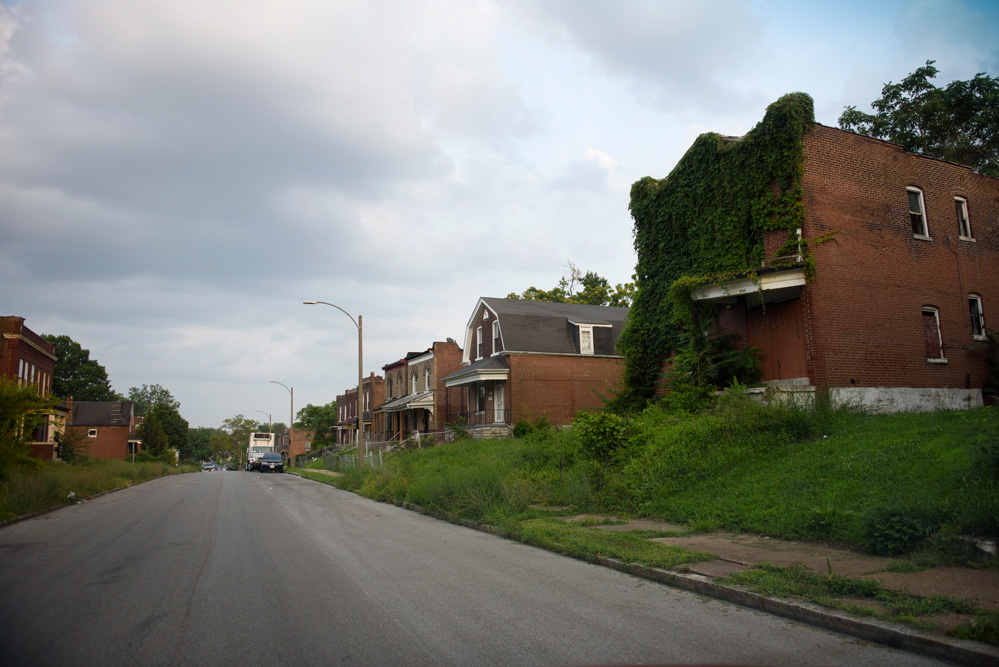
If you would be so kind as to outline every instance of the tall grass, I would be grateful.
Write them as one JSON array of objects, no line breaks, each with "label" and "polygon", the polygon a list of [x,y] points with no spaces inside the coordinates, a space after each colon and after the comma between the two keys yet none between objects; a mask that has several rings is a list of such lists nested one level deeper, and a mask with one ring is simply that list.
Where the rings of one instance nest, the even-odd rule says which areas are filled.
[{"label": "tall grass", "polygon": [[586,511],[650,517],[700,528],[758,532],[780,537],[833,540],[885,554],[911,552],[929,535],[965,534],[992,537],[999,534],[999,480],[993,471],[999,460],[999,409],[911,414],[871,415],[846,410],[758,404],[736,390],[710,410],[694,415],[651,408],[626,419],[624,427],[611,430],[620,441],[604,448],[583,447],[575,429],[534,431],[528,438],[496,441],[467,440],[401,454],[380,470],[366,472],[346,484],[373,498],[403,500],[462,517],[491,522],[531,518],[534,502]]},{"label": "tall grass", "polygon": [[159,462],[133,463],[103,459],[89,459],[73,465],[55,462],[43,464],[37,471],[14,470],[0,484],[0,521],[6,521],[19,516],[86,499],[111,490],[128,487],[140,482],[165,475],[194,471],[192,467],[178,467]]}]

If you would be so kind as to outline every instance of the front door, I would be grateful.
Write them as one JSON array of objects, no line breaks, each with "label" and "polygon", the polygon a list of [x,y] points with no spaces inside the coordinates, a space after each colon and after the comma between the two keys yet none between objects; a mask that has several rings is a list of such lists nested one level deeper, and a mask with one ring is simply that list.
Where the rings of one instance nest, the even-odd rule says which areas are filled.
[{"label": "front door", "polygon": [[500,383],[494,383],[494,423],[505,423],[505,408],[504,385]]}]

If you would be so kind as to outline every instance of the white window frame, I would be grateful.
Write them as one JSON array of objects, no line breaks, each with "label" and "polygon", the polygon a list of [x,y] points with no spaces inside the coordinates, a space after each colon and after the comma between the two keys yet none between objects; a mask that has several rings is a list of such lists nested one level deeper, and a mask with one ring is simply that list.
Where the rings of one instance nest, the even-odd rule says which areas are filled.
[{"label": "white window frame", "polygon": [[[907,194],[907,205],[909,212],[910,226],[911,226],[913,214],[919,214],[921,221],[922,233],[918,232],[914,229],[912,230],[914,238],[925,240],[931,240],[929,232],[924,195],[920,188],[910,186],[906,188]],[[918,195],[919,211],[913,211],[910,200],[909,194],[914,194]]]},{"label": "white window frame", "polygon": [[431,370],[429,364],[424,368],[425,390],[429,391],[431,388]]},{"label": "white window frame", "polygon": [[499,325],[498,320],[493,320],[492,325],[492,355],[494,356],[499,353]]},{"label": "white window frame", "polygon": [[98,435],[98,429],[89,429],[88,432],[88,438],[96,438]]},{"label": "white window frame", "polygon": [[482,330],[482,326],[478,326],[476,331],[476,335],[477,341],[476,348],[477,354],[476,359],[480,359],[483,358],[483,349]]},{"label": "white window frame", "polygon": [[418,372],[414,369],[412,373],[411,384],[411,393],[414,394],[418,393]]},{"label": "white window frame", "polygon": [[955,199],[955,210],[958,220],[959,239],[964,240],[971,241],[975,240],[973,236],[970,224],[970,219],[968,209],[967,199],[956,195]]},{"label": "white window frame", "polygon": [[[594,355],[593,326],[580,325],[579,330],[580,354],[585,355]],[[584,340],[588,341],[588,345],[584,345]]]},{"label": "white window frame", "polygon": [[[969,314],[971,319],[972,331],[972,337],[977,340],[983,340],[987,339],[987,330],[985,324],[984,313],[981,296],[972,292],[968,297]],[[971,305],[976,303],[976,308]]]},{"label": "white window frame", "polygon": [[925,317],[927,313],[932,313],[935,319],[937,335],[939,343],[940,353],[940,357],[926,357],[926,361],[930,363],[947,363],[943,341],[940,323],[939,309],[933,306],[923,306],[921,310],[921,316]]}]

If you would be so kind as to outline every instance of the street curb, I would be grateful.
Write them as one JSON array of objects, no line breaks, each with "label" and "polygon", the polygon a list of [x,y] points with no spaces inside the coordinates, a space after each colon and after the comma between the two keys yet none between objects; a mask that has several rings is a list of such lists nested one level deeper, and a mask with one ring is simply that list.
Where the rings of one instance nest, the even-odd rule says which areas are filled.
[{"label": "street curb", "polygon": [[[973,641],[930,635],[917,630],[875,619],[851,617],[846,613],[805,602],[764,596],[738,588],[716,584],[706,576],[646,567],[597,556],[577,559],[627,574],[720,600],[898,649],[942,659],[972,667],[992,667],[999,664],[999,648]],[[408,502],[390,501],[394,505],[438,519],[502,537],[508,536],[498,528],[428,510]]]}]

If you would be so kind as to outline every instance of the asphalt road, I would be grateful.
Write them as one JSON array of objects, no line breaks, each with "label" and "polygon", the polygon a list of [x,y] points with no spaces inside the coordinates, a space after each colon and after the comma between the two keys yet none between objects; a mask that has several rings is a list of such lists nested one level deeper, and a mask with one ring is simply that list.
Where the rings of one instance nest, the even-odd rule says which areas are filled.
[{"label": "asphalt road", "polygon": [[290,475],[216,471],[164,478],[0,529],[0,665],[565,665],[639,663],[720,663],[770,665],[932,665],[938,662],[673,589],[359,497]]}]

